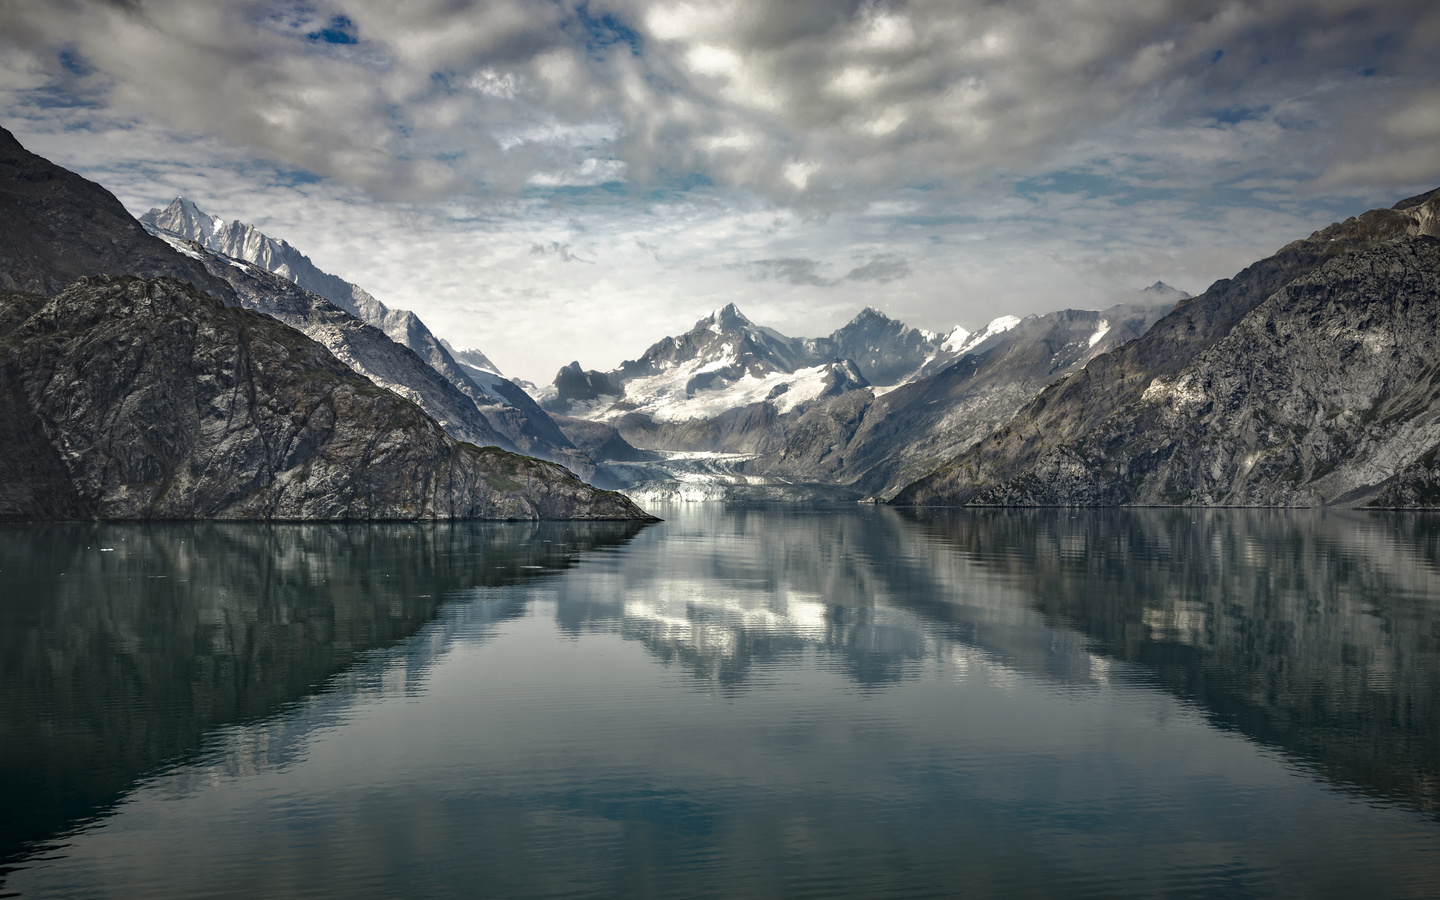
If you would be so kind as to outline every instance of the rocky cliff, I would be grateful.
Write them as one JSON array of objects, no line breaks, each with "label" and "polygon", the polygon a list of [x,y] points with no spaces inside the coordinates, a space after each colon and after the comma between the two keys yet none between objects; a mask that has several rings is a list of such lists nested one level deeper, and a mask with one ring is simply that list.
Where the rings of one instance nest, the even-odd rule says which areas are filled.
[{"label": "rocky cliff", "polygon": [[0,463],[0,518],[360,520],[480,518],[646,518],[644,513],[623,496],[591,488],[557,465],[456,441],[416,405],[359,377],[317,343],[268,315],[226,306],[188,283],[168,278],[99,277],[80,280],[55,298],[11,291],[0,297],[0,430],[9,448]]},{"label": "rocky cliff", "polygon": [[161,240],[149,235],[108,190],[26,150],[10,132],[0,127],[0,289],[26,291],[53,297],[80,276],[106,274],[132,274],[144,277],[172,276],[188,280],[227,302],[235,303],[232,291],[197,263],[177,254]]},{"label": "rocky cliff", "polygon": [[1093,361],[1081,372],[1046,389],[1002,428],[947,465],[906,488],[895,499],[899,504],[1100,505],[1342,505],[1429,506],[1440,500],[1435,462],[1440,417],[1433,382],[1440,339],[1439,191],[1337,223],[1218,283],[1156,324],[1143,338]]}]

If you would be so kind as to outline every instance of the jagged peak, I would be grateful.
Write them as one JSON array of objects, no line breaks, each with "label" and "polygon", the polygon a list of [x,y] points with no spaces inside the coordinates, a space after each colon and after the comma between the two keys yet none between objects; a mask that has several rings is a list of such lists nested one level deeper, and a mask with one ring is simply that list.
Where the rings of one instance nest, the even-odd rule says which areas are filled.
[{"label": "jagged peak", "polygon": [[753,324],[738,308],[736,304],[732,302],[712,312],[708,318],[702,321],[702,324],[714,323],[723,327],[730,326],[741,326]]}]

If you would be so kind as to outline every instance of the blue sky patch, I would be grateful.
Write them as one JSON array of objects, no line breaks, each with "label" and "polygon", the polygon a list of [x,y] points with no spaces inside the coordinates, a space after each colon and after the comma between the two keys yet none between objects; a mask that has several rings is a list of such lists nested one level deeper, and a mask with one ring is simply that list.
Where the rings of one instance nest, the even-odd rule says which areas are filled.
[{"label": "blue sky patch", "polygon": [[591,13],[588,2],[579,5],[576,10],[579,21],[585,30],[585,47],[591,56],[600,56],[619,45],[625,45],[633,56],[640,56],[642,47],[640,35],[612,13],[606,13],[596,16]]},{"label": "blue sky patch", "polygon": [[1209,111],[1210,117],[1219,123],[1229,125],[1237,124],[1241,122],[1260,120],[1266,117],[1269,112],[1268,107],[1242,107],[1236,106]]},{"label": "blue sky patch", "polygon": [[358,44],[358,38],[355,25],[348,17],[341,15],[333,16],[326,28],[308,33],[307,38],[313,42],[321,42],[333,44]]},{"label": "blue sky patch", "polygon": [[93,73],[93,69],[79,52],[72,48],[60,49],[57,55],[58,62],[66,72],[78,77],[85,77]]}]

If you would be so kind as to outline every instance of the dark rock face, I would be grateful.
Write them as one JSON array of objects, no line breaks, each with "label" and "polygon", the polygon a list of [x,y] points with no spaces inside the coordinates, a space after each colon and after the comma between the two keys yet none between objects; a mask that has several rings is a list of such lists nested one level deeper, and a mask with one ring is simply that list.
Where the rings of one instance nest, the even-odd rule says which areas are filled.
[{"label": "dark rock face", "polygon": [[172,276],[187,280],[227,302],[235,302],[227,285],[209,275],[201,265],[174,252],[168,245],[147,233],[112,194],[95,184],[26,150],[8,131],[0,127],[0,288],[54,296],[80,276],[106,274],[132,274],[144,277]]},{"label": "dark rock face", "polygon": [[623,395],[623,387],[605,373],[594,370],[583,370],[577,360],[561,368],[554,379],[556,396],[546,404],[553,412],[564,413],[578,403],[592,402],[604,397],[618,398]]},{"label": "dark rock face", "polygon": [[903,504],[1102,505],[1432,505],[1433,451],[1440,438],[1432,380],[1440,336],[1440,266],[1436,192],[1320,230],[1181,305],[1140,339],[1092,362],[1085,370],[1044,390],[1006,426],[936,472],[907,487],[894,501]]},{"label": "dark rock face", "polygon": [[574,445],[594,459],[616,462],[634,462],[652,460],[657,456],[652,452],[638,449],[627,442],[615,427],[606,423],[570,417],[558,416],[553,419]]},{"label": "dark rock face", "polygon": [[895,385],[913,375],[940,350],[943,337],[910,327],[872,308],[866,308],[851,321],[827,337],[816,342],[820,351],[831,357],[853,361],[866,382],[878,385]]},{"label": "dark rock face", "polygon": [[6,454],[0,518],[359,520],[479,518],[646,518],[645,514],[621,495],[595,490],[557,465],[453,440],[416,405],[357,376],[318,344],[275,319],[247,310],[228,308],[184,281],[102,277],[81,280],[52,300],[10,292],[0,302],[0,405],[6,434],[18,435],[20,452]]},{"label": "dark rock face", "polygon": [[454,438],[481,446],[490,445],[513,451],[519,449],[506,437],[501,435],[478,410],[473,401],[420,358],[381,332],[322,298],[278,276],[257,267],[242,269],[213,253],[193,247],[208,269],[231,284],[244,307],[272,316],[323,345],[343,363],[378,386],[392,391],[420,406]]}]

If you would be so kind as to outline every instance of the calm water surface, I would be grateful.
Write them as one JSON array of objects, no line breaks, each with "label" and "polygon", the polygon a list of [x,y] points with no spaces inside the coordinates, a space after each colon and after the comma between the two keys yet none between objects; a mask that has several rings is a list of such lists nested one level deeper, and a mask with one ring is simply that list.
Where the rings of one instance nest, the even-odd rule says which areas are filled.
[{"label": "calm water surface", "polygon": [[872,507],[831,511],[662,508],[662,525],[0,526],[0,894],[27,897],[407,896],[438,897],[697,896],[1436,897],[1440,885],[1440,518],[1240,511],[999,511],[909,515]]}]

